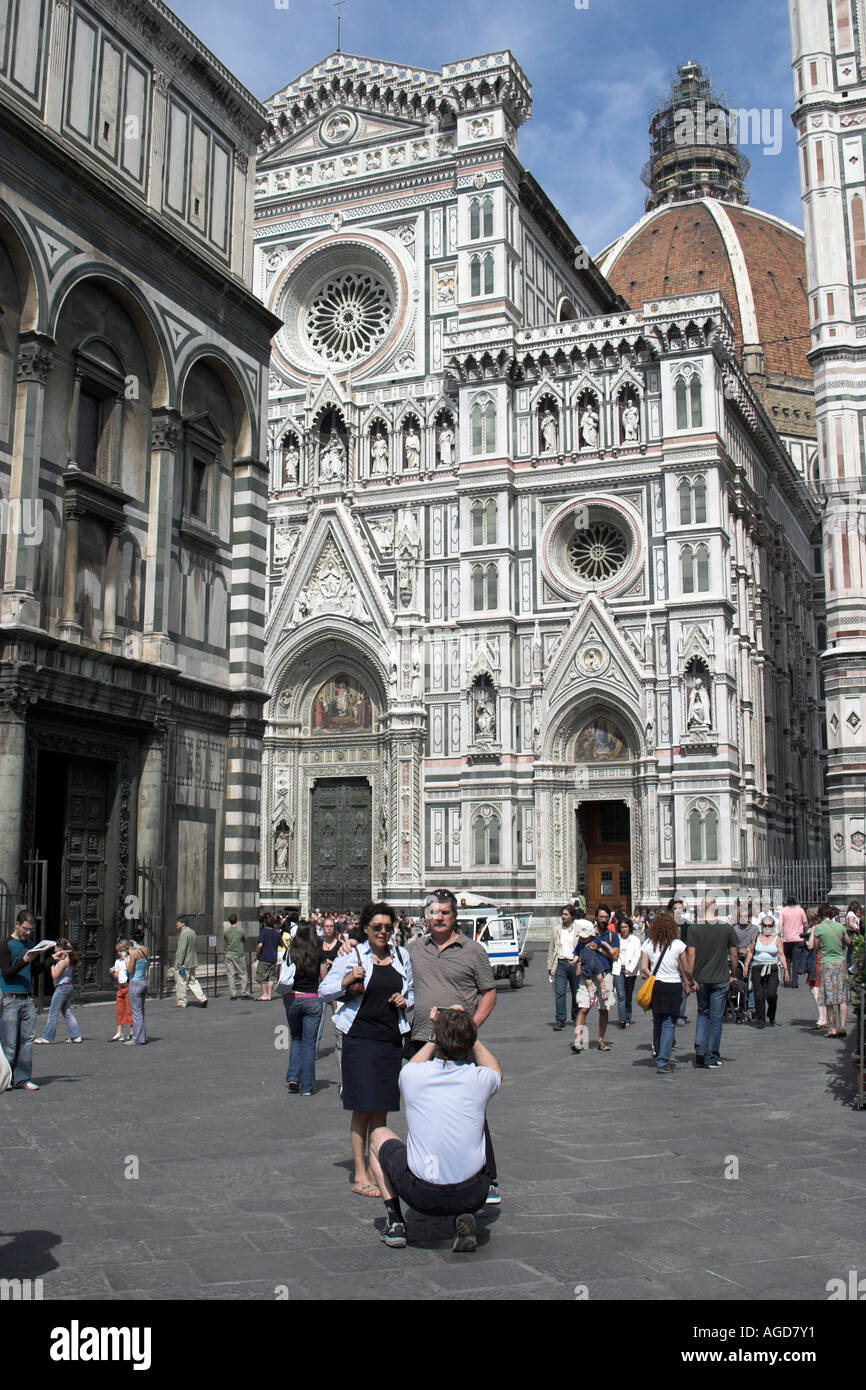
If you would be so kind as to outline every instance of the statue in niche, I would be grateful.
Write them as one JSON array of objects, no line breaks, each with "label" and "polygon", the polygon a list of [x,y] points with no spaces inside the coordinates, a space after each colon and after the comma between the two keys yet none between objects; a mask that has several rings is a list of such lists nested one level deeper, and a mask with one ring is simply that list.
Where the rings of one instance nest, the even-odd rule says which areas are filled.
[{"label": "statue in niche", "polygon": [[282,452],[282,481],[284,485],[292,485],[298,482],[300,462],[300,453],[294,440],[285,443]]},{"label": "statue in niche", "polygon": [[320,480],[324,482],[340,482],[344,480],[346,463],[346,448],[336,430],[332,429],[328,441],[322,448],[320,456]]},{"label": "statue in niche", "polygon": [[705,685],[699,674],[695,674],[690,679],[690,690],[687,701],[686,724],[687,730],[704,730],[709,728],[711,723],[711,713],[709,696]]},{"label": "statue in niche", "polygon": [[587,447],[594,448],[598,446],[599,438],[598,426],[599,422],[599,417],[592,404],[588,403],[583,410],[580,416],[580,427],[583,444]]},{"label": "statue in niche", "polygon": [[412,698],[415,703],[420,703],[423,696],[421,665],[419,657],[416,655],[413,660],[412,669]]},{"label": "statue in niche", "polygon": [[475,705],[475,732],[480,739],[491,740],[495,737],[496,729],[496,714],[492,691],[489,686],[481,685],[478,689]]},{"label": "statue in niche", "polygon": [[450,422],[446,421],[442,425],[439,435],[439,445],[438,452],[440,465],[445,468],[453,467],[454,460],[455,434]]},{"label": "statue in niche", "polygon": [[629,399],[622,413],[623,441],[629,443],[638,441],[640,436],[640,418],[638,409],[633,400]]},{"label": "statue in niche", "polygon": [[381,476],[388,473],[388,445],[387,438],[384,432],[377,431],[371,438],[371,472],[373,476]]},{"label": "statue in niche", "polygon": [[415,425],[411,423],[404,434],[404,458],[406,471],[416,471],[420,469],[421,459],[421,437]]},{"label": "statue in niche", "polygon": [[274,839],[274,868],[278,870],[286,870],[289,866],[289,860],[291,840],[291,832],[286,822],[282,821],[278,827]]},{"label": "statue in niche", "polygon": [[540,427],[542,443],[542,452],[546,454],[558,452],[558,429],[556,416],[552,410],[548,408],[542,412],[540,419]]}]

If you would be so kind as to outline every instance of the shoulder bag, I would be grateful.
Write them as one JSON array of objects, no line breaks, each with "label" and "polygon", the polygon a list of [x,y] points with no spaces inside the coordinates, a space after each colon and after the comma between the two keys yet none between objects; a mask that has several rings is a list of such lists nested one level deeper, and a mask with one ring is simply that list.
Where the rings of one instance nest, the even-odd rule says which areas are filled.
[{"label": "shoulder bag", "polygon": [[290,949],[286,948],[279,966],[279,977],[275,987],[275,995],[283,997],[293,992],[296,969],[295,964],[291,957]]}]

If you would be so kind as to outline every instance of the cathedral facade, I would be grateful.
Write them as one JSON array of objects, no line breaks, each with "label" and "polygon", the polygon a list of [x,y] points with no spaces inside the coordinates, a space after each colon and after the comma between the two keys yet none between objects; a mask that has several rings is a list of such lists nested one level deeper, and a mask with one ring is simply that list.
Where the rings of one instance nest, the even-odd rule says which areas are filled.
[{"label": "cathedral facade", "polygon": [[741,364],[731,307],[715,289],[625,305],[518,158],[518,130],[530,113],[530,84],[507,51],[428,71],[336,53],[274,96],[257,167],[255,288],[283,324],[273,344],[268,412],[271,517],[261,880],[264,901],[349,908],[372,893],[416,910],[423,889],[445,884],[548,916],[576,889],[625,905],[656,903],[675,890],[733,895],[746,869],[771,857],[821,854],[820,724],[812,537],[821,513]]},{"label": "cathedral facade", "polygon": [[148,928],[151,953],[164,960],[165,936],[181,911],[204,933],[224,905],[254,921],[257,901],[267,473],[260,431],[274,321],[251,291],[251,218],[256,144],[265,110],[158,0],[13,0],[0,8],[0,406],[0,911],[6,928],[22,900],[36,910],[43,936],[71,935],[83,960],[84,993],[110,989],[115,940],[136,917]]}]

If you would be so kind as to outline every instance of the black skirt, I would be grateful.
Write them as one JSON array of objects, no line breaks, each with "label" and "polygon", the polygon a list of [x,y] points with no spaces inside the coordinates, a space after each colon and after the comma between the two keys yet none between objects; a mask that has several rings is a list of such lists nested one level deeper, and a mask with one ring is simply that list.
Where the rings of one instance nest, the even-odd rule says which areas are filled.
[{"label": "black skirt", "polygon": [[344,1110],[364,1112],[395,1112],[400,1110],[399,1077],[402,1055],[402,1038],[392,1043],[362,1038],[353,1038],[349,1032],[343,1039],[341,1066]]},{"label": "black skirt", "polygon": [[656,978],[653,988],[652,999],[652,1014],[670,1014],[679,1015],[682,997],[682,984],[661,982]]}]

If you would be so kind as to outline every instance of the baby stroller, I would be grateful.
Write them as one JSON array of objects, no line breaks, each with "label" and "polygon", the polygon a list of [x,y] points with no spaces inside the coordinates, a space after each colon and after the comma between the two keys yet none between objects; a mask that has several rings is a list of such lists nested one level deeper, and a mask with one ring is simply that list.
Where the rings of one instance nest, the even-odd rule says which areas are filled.
[{"label": "baby stroller", "polygon": [[750,1017],[749,1001],[750,985],[744,974],[745,955],[740,954],[738,958],[737,976],[736,980],[732,980],[729,989],[724,1016],[725,1022],[733,1022],[737,1024],[741,1024],[748,1021]]}]

